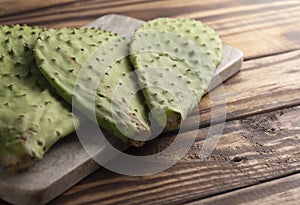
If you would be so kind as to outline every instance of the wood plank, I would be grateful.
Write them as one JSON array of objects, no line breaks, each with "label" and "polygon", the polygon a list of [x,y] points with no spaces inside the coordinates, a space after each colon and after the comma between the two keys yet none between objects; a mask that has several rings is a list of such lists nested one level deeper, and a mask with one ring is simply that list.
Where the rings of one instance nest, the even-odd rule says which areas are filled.
[{"label": "wood plank", "polygon": [[[220,87],[213,91],[211,95],[216,95],[224,90],[226,98],[226,110],[227,120],[231,120],[249,116],[282,108],[294,106],[300,104],[300,100],[299,96],[300,90],[300,50],[292,52],[244,62],[243,66],[240,72],[223,84],[224,88]],[[201,101],[199,107],[201,119],[200,125],[204,126],[210,124],[211,112],[211,103],[210,98],[207,94]],[[221,97],[221,100],[214,100],[214,106],[215,112],[220,112],[218,107],[219,105],[221,110],[224,102]],[[191,116],[188,124],[190,124],[196,120],[200,116]]]},{"label": "wood plank", "polygon": [[103,1],[90,0],[86,1],[66,0],[61,1],[55,0],[45,1],[39,0],[21,1],[13,0],[0,2],[0,24],[24,23],[49,27],[76,26],[82,26],[94,19],[106,14],[117,13],[145,20],[163,16],[172,17],[184,17],[195,18],[203,21],[216,29],[221,36],[225,44],[241,49],[245,54],[246,59],[259,57],[294,50],[300,48],[300,33],[299,29],[300,23],[300,2],[296,0],[279,0],[271,1],[267,0],[257,1],[253,1],[217,0],[213,1],[207,0],[188,0],[184,1],[178,0],[151,1],[137,0],[109,1],[101,0]]},{"label": "wood plank", "polygon": [[187,204],[188,205],[201,205],[199,204],[208,205],[219,205],[234,204],[255,205],[259,204],[262,205],[270,205],[277,204],[294,205],[298,205],[300,200],[300,174],[293,175],[278,179],[268,182],[235,191],[213,197]]},{"label": "wood plank", "polygon": [[[261,183],[267,180],[299,172],[300,166],[300,154],[299,150],[300,142],[300,106],[295,107],[254,116],[226,123],[225,129],[216,150],[208,158],[204,159],[199,158],[198,154],[202,146],[208,129],[206,128],[191,132],[196,133],[198,137],[194,145],[186,157],[173,167],[160,173],[149,176],[139,177],[132,177],[119,175],[108,171],[104,169],[100,169],[78,185],[67,192],[62,196],[53,201],[52,205],[63,204],[83,204],[88,203],[99,204],[178,204],[197,200],[221,193]],[[157,139],[155,142],[147,144],[143,150],[130,149],[128,153],[134,153],[138,155],[142,155],[154,153],[165,148],[176,136],[171,136]]]}]

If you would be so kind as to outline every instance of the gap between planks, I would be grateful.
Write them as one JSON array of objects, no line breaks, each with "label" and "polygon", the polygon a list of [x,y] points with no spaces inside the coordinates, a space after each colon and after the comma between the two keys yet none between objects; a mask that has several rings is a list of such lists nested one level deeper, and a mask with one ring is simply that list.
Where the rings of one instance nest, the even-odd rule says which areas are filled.
[{"label": "gap between planks", "polygon": [[300,188],[300,171],[297,171],[296,173],[266,181],[262,183],[248,186],[238,189],[222,193],[185,204],[188,205],[226,205],[235,204],[254,205],[258,204],[263,205],[269,205],[283,203],[291,205],[297,205],[300,200],[300,194],[299,196]]}]

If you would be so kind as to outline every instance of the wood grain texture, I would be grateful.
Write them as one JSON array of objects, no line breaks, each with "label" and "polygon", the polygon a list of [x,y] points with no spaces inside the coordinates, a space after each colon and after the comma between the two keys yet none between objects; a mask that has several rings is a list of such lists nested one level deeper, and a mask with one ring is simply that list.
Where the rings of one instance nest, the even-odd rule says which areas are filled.
[{"label": "wood grain texture", "polygon": [[[217,95],[224,89],[226,100],[226,113],[228,121],[245,117],[282,108],[295,106],[300,104],[300,99],[299,95],[300,91],[300,50],[248,61],[244,62],[243,66],[240,72],[223,84],[224,88],[220,87],[218,88],[210,94],[212,96]],[[200,120],[200,126],[205,126],[209,125],[211,117],[211,103],[210,96],[206,95],[201,101],[199,107],[201,119]],[[217,99],[213,101],[213,107],[218,113],[218,109],[223,109],[223,98],[219,100]],[[199,117],[196,111],[195,116],[191,116],[188,120],[190,125],[197,121]]]},{"label": "wood grain texture", "polygon": [[257,185],[224,194],[217,196],[205,199],[206,200],[197,201],[187,204],[188,205],[230,205],[234,204],[255,205],[259,204],[260,205],[278,204],[293,205],[298,205],[300,200],[300,174],[293,175],[271,181]]},{"label": "wood grain texture", "polygon": [[[232,190],[252,185],[258,184],[270,179],[295,173],[300,172],[300,154],[299,150],[300,144],[300,106],[272,112],[234,121],[227,123],[224,131],[216,150],[206,159],[199,158],[198,154],[203,144],[208,129],[206,128],[190,132],[190,134],[197,134],[197,139],[189,154],[173,167],[161,173],[143,177],[133,177],[123,176],[101,169],[54,201],[52,204],[150,204],[179,204],[196,200]],[[173,140],[175,136],[172,135],[167,137],[161,138],[154,142],[146,145],[143,150],[130,149],[128,152],[142,155],[154,153],[165,148]]]},{"label": "wood grain texture", "polygon": [[117,13],[145,20],[163,16],[170,17],[184,17],[195,18],[203,21],[216,29],[221,36],[225,44],[241,49],[245,54],[246,59],[259,57],[288,51],[300,48],[299,32],[300,20],[300,2],[296,0],[277,0],[273,1],[267,0],[255,1],[239,0],[241,1],[231,0],[184,0],[156,0],[152,1],[144,0],[121,0],[117,1],[95,0],[86,0],[82,1],[72,0],[47,0],[49,1],[39,0],[22,1],[14,0],[0,1],[0,24],[24,23],[49,27],[76,26],[82,26],[99,17],[106,14]]},{"label": "wood grain texture", "polygon": [[[226,107],[229,121],[217,149],[209,159],[205,160],[198,159],[197,154],[202,144],[207,128],[199,130],[197,142],[187,157],[180,163],[171,169],[157,175],[146,177],[131,177],[121,176],[102,169],[98,171],[56,200],[51,204],[110,204],[114,202],[118,204],[176,204],[194,201],[201,203],[201,199],[212,196],[209,200],[222,193],[250,186],[263,186],[256,198],[263,200],[257,202],[268,204],[274,204],[265,197],[269,192],[268,185],[263,182],[284,176],[299,173],[299,112],[299,107],[280,109],[299,105],[299,51],[289,52],[300,48],[300,0],[256,0],[252,1],[246,0],[156,0],[152,1],[144,0],[128,0],[110,1],[86,0],[82,1],[72,0],[30,0],[26,1],[8,0],[0,2],[0,24],[25,23],[50,27],[73,26],[81,26],[104,14],[119,13],[146,20],[162,16],[195,18],[203,21],[216,29],[226,44],[236,47],[244,51],[247,60],[242,71],[232,79],[226,82],[224,86],[227,96],[227,103]],[[159,139],[145,147],[144,153],[150,153],[164,148],[172,139],[172,134]],[[286,193],[281,189],[277,189],[283,204],[298,199],[293,197],[299,186],[296,184],[294,189],[291,185]],[[210,113],[210,101],[207,95],[201,102],[202,125],[207,126]],[[144,154],[139,150],[130,150],[130,152]],[[254,200],[248,195],[249,203]],[[277,182],[283,185],[280,181],[274,181],[274,187]],[[260,113],[266,113],[258,116],[252,116]]]}]

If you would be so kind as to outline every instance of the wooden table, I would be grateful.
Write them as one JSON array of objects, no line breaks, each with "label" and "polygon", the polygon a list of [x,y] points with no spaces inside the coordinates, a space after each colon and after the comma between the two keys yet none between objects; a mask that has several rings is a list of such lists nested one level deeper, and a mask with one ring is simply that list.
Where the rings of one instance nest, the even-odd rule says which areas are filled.
[{"label": "wooden table", "polygon": [[[151,1],[143,0],[98,1],[94,0],[29,0],[25,1],[9,0],[0,2],[0,24],[25,24],[59,28],[63,26],[81,26],[105,14],[117,13],[145,20],[163,16],[195,18],[204,22],[216,29],[225,44],[241,49],[245,55],[245,62],[241,72],[225,83],[227,120],[223,134],[215,151],[206,159],[200,159],[197,155],[201,148],[208,129],[207,121],[210,117],[210,102],[207,96],[201,101],[201,124],[196,142],[186,157],[173,167],[158,174],[142,177],[129,177],[116,174],[102,168],[56,199],[50,204],[197,204],[278,204],[283,202],[287,204],[297,204],[300,200],[300,16],[300,0],[263,0],[259,1],[237,0],[158,0]],[[150,154],[164,148],[175,136],[169,134],[148,144],[142,150],[132,149],[129,152],[141,154]]]}]

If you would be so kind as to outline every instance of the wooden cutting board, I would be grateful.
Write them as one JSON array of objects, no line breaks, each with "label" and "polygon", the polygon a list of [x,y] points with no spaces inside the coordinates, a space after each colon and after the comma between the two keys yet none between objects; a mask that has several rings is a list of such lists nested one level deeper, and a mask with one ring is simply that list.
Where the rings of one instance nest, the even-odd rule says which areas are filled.
[{"label": "wooden cutting board", "polygon": [[[14,174],[6,173],[0,166],[0,197],[1,199],[14,204],[31,205],[45,204],[59,195],[74,185],[97,169],[100,166],[90,158],[81,145],[75,134],[72,135],[62,140],[52,147],[50,151],[45,155],[44,159],[28,170],[22,173]],[[95,27],[105,29],[125,36],[129,38],[136,28],[143,23],[143,21],[124,16],[111,14],[102,17],[85,26],[88,27]],[[223,53],[223,59],[215,73],[222,77],[223,82],[240,70],[243,59],[243,53],[239,50],[228,46],[224,46]],[[213,80],[209,90],[210,90],[217,86],[217,82]]]}]

